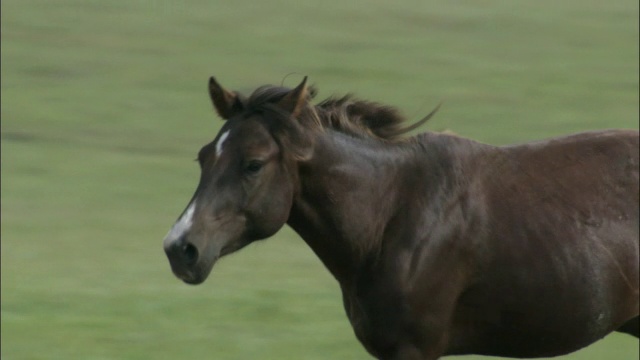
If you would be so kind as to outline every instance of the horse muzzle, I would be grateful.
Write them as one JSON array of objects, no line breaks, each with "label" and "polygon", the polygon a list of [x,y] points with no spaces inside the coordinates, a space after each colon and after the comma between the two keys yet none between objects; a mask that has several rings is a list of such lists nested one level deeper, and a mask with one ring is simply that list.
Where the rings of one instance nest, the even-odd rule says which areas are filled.
[{"label": "horse muzzle", "polygon": [[217,252],[213,246],[208,246],[202,249],[187,240],[185,235],[177,239],[165,239],[164,244],[164,249],[170,263],[173,273],[187,284],[197,285],[205,281],[211,271],[214,264],[218,258]]}]

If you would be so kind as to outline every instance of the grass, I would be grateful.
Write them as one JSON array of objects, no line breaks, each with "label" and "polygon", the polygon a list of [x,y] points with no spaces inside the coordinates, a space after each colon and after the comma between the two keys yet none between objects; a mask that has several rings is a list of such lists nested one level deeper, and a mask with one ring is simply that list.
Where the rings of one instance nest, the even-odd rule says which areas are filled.
[{"label": "grass", "polygon": [[[222,261],[204,286],[186,287],[171,275],[160,241],[190,197],[199,174],[192,160],[200,146],[211,139],[221,123],[214,118],[205,88],[208,76],[215,75],[228,88],[247,91],[264,83],[296,84],[304,73],[320,87],[320,97],[347,92],[400,107],[410,118],[419,118],[442,100],[445,104],[428,128],[435,130],[449,129],[484,142],[503,144],[597,128],[638,128],[638,2],[629,0],[595,1],[470,1],[430,2],[416,1],[252,1],[84,0],[7,0],[2,2],[1,152],[2,359],[170,359],[193,358],[250,359],[344,359],[369,358],[352,333],[342,307],[338,286],[303,242],[289,228]],[[617,334],[565,358],[577,360],[639,358],[637,340]]]}]

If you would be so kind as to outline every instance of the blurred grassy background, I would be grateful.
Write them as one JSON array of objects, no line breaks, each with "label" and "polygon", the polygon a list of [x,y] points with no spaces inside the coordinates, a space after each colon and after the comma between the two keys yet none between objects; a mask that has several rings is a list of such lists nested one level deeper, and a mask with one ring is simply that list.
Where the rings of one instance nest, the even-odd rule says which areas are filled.
[{"label": "blurred grassy background", "polygon": [[[347,92],[400,107],[411,118],[420,118],[441,100],[445,104],[428,128],[436,130],[448,129],[485,142],[503,144],[597,128],[638,128],[638,0],[534,1],[370,1],[246,0],[224,1],[115,0],[3,0],[1,6],[2,174],[1,283],[2,359],[368,359],[354,336],[343,311],[338,286],[303,242],[287,228],[269,241],[256,244],[220,262],[205,285],[190,288],[173,277],[162,250],[161,240],[190,197],[198,179],[198,168],[192,161],[201,145],[211,140],[222,123],[214,117],[206,92],[207,77],[214,74],[228,88],[247,91],[265,83],[284,82],[294,86],[304,74],[320,87],[320,97]],[[638,359],[638,342],[630,337],[616,334],[566,359]]]}]

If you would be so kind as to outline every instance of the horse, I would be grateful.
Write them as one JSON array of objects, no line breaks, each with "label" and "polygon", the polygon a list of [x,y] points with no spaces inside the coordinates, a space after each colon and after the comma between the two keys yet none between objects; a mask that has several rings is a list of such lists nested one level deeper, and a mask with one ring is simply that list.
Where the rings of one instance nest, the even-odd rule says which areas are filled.
[{"label": "horse", "polygon": [[433,360],[445,355],[475,354],[523,358],[557,356],[578,350],[615,331],[639,337],[639,134],[637,130],[607,130],[586,132],[534,142],[505,146],[492,146],[449,133],[426,132],[413,136],[406,134],[429,120],[438,108],[411,126],[396,108],[358,99],[351,95],[330,98],[313,105],[316,89],[304,80],[294,88],[267,85],[257,88],[249,97],[226,90],[212,76],[207,86],[214,109],[225,122],[214,139],[197,153],[202,175],[194,195],[165,238],[163,246],[174,274],[187,284],[200,284],[207,278],[217,260],[257,240],[269,238],[287,223],[309,246],[340,285],[345,311],[358,340],[375,359]]}]

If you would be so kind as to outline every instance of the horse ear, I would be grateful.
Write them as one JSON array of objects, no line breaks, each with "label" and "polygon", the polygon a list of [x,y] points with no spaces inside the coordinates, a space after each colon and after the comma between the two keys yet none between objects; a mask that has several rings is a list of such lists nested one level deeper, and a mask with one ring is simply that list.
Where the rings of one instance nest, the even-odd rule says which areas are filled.
[{"label": "horse ear", "polygon": [[213,76],[209,80],[209,85],[208,83],[210,97],[217,112],[222,119],[227,120],[242,110],[242,104],[237,94],[226,90],[220,86]]},{"label": "horse ear", "polygon": [[277,106],[289,113],[294,117],[298,116],[302,109],[305,102],[308,98],[308,90],[306,84],[307,80],[307,76],[305,76],[301,83],[294,89],[285,95],[277,104]]}]

